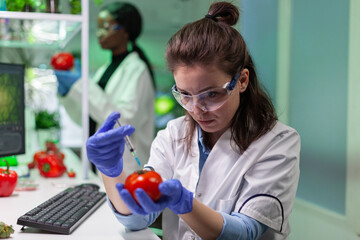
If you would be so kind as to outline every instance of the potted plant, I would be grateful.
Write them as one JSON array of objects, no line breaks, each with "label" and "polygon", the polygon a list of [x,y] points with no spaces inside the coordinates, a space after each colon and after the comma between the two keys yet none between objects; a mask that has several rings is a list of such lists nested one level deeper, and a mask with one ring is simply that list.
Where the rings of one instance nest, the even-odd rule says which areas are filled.
[{"label": "potted plant", "polygon": [[34,11],[36,4],[39,1],[35,0],[7,0],[6,3],[6,10],[9,11],[17,11],[30,12]]},{"label": "potted plant", "polygon": [[[81,0],[69,0],[70,5],[71,9],[71,14],[80,14],[81,12]],[[95,4],[98,6],[103,3],[104,0],[94,0]]]}]

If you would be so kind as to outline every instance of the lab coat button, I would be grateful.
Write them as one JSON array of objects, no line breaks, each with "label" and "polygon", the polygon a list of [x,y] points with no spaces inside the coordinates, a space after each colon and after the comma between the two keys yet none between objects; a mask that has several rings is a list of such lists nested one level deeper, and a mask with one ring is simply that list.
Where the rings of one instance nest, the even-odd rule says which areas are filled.
[{"label": "lab coat button", "polygon": [[199,193],[198,192],[197,197],[201,197],[202,195],[203,194]]}]

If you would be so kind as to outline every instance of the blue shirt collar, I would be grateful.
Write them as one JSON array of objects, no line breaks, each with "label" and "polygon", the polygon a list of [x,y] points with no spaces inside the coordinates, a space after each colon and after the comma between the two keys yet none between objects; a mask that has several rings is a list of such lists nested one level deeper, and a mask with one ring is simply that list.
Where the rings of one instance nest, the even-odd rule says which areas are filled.
[{"label": "blue shirt collar", "polygon": [[204,144],[202,133],[202,131],[199,125],[198,126],[197,128],[198,132],[198,140],[200,148],[199,150],[203,152],[203,153],[207,155],[211,152],[210,151]]}]

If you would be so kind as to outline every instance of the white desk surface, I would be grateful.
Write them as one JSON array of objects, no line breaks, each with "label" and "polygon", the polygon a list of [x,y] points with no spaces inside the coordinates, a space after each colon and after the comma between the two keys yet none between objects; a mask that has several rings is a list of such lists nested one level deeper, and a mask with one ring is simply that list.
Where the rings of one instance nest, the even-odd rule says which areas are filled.
[{"label": "white desk surface", "polygon": [[32,228],[26,228],[25,231],[21,231],[22,226],[17,224],[17,220],[20,216],[70,186],[88,182],[98,184],[101,191],[105,191],[101,180],[93,173],[89,171],[89,180],[84,180],[82,176],[82,170],[80,161],[71,151],[63,150],[66,156],[65,161],[66,166],[75,170],[77,175],[76,178],[70,178],[65,174],[59,178],[44,178],[39,175],[38,169],[32,169],[30,173],[30,179],[34,179],[34,183],[38,184],[37,190],[31,191],[16,191],[9,197],[4,197],[0,198],[0,221],[13,226],[15,233],[11,235],[12,239],[40,239],[62,239],[93,240],[105,239],[109,240],[114,239],[118,240],[125,239],[133,240],[142,239],[156,240],[160,239],[149,229],[133,232],[128,230],[122,225],[118,221],[110,209],[106,201],[69,235],[58,234],[47,232]]}]

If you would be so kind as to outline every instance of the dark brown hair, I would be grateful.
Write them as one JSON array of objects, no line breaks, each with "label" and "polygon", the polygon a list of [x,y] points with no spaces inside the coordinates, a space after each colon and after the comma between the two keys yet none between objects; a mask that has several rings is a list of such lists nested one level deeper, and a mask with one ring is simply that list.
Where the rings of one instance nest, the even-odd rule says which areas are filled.
[{"label": "dark brown hair", "polygon": [[[239,32],[232,26],[237,23],[239,16],[239,11],[237,7],[228,2],[216,2],[211,5],[205,18],[199,20],[186,25],[172,36],[168,43],[165,55],[168,69],[173,72],[180,66],[184,66],[199,65],[204,66],[209,65],[216,66],[225,73],[234,76],[239,73],[245,68],[249,70],[249,83],[245,92],[241,93],[240,98],[240,105],[231,122],[231,129],[232,139],[239,148],[239,152],[244,152],[249,146],[254,141],[270,130],[274,125],[277,119],[274,107],[270,99],[259,83],[256,73],[254,64],[248,52],[245,41]],[[189,121],[186,140],[189,151],[190,149],[193,133],[197,125],[190,115],[186,112],[186,120]]]}]

